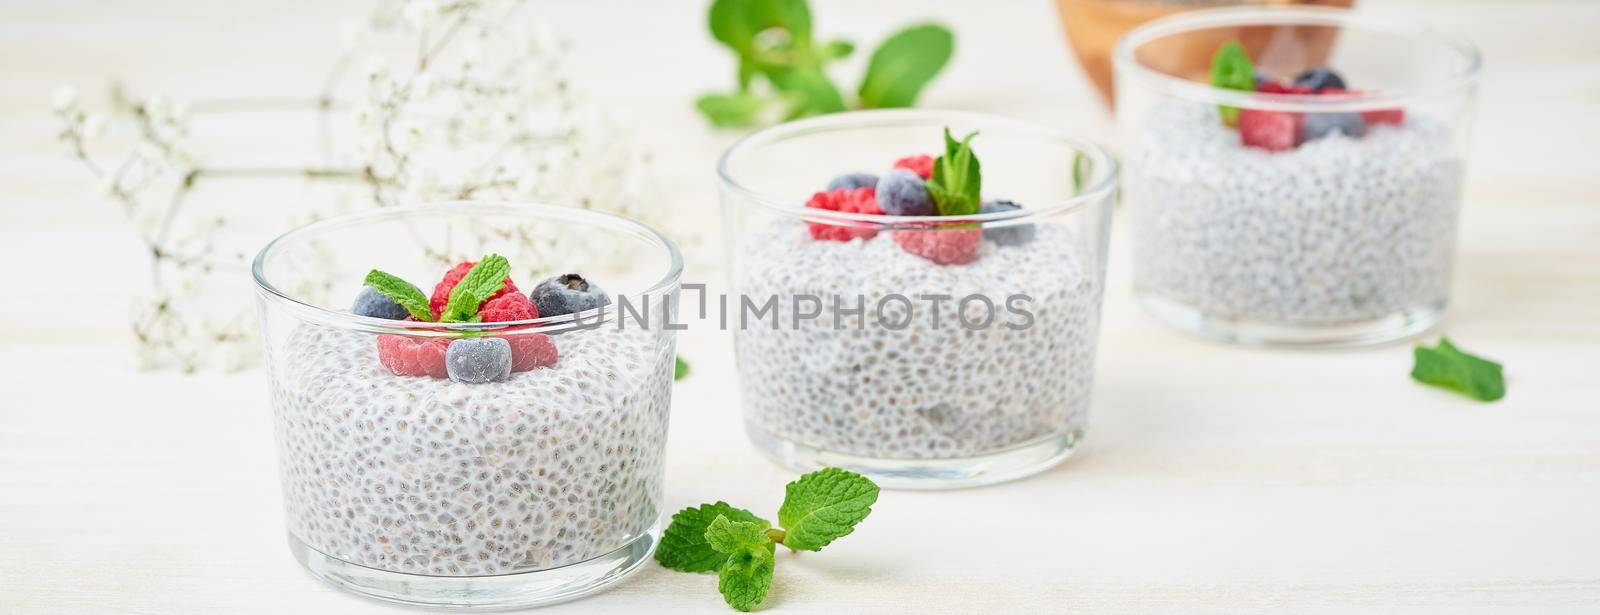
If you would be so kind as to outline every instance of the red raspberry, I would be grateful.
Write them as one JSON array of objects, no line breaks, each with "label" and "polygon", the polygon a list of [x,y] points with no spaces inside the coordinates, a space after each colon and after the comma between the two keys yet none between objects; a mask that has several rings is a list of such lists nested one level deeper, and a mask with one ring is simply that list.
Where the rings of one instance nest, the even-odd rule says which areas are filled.
[{"label": "red raspberry", "polygon": [[1288,85],[1275,81],[1267,81],[1257,84],[1256,92],[1260,93],[1275,94],[1307,94],[1318,93],[1304,86],[1290,84]]},{"label": "red raspberry", "polygon": [[538,333],[524,333],[522,334],[510,334],[502,336],[510,343],[512,352],[512,372],[521,372],[536,368],[554,365],[558,358],[557,349],[549,335]]},{"label": "red raspberry", "polygon": [[1245,108],[1240,110],[1238,125],[1241,142],[1244,146],[1260,148],[1275,152],[1293,149],[1296,144],[1299,121],[1298,114]]},{"label": "red raspberry", "polygon": [[401,376],[428,376],[436,378],[448,378],[445,359],[446,352],[451,340],[447,338],[427,337],[417,337],[389,334],[376,335],[379,362],[395,374]]},{"label": "red raspberry", "polygon": [[1405,113],[1403,109],[1384,109],[1365,111],[1361,113],[1363,119],[1367,125],[1386,124],[1399,126],[1404,122]]},{"label": "red raspberry", "polygon": [[519,292],[512,292],[500,294],[484,303],[478,312],[482,322],[502,322],[534,319],[539,317],[536,306],[530,301],[528,297]]},{"label": "red raspberry", "polygon": [[[455,287],[466,275],[476,263],[469,261],[460,263],[448,271],[443,278],[436,286],[430,299],[430,307],[435,320],[439,317],[449,298],[450,293]],[[510,278],[508,276],[502,289],[489,299],[499,298],[509,293],[520,293]]]},{"label": "red raspberry", "polygon": [[965,264],[975,261],[982,238],[982,229],[975,227],[965,228],[915,229],[894,230],[892,234],[895,243],[908,252],[912,253],[942,265]]},{"label": "red raspberry", "polygon": [[[828,192],[818,192],[806,203],[806,207],[841,212],[880,215],[884,213],[876,203],[875,189],[870,187],[854,188],[841,188]],[[848,241],[855,238],[868,239],[876,237],[877,229],[863,226],[851,226],[848,222],[831,223],[806,221],[812,239],[842,241]]]},{"label": "red raspberry", "polygon": [[931,179],[932,168],[935,160],[932,156],[926,155],[917,155],[898,159],[892,168],[901,169],[907,169],[914,172],[925,180]]}]

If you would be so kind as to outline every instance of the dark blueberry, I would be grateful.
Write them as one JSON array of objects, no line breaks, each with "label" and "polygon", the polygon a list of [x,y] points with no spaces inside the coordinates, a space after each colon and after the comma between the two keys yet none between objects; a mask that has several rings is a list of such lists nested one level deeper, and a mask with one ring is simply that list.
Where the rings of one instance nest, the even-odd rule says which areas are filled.
[{"label": "dark blueberry", "polygon": [[396,320],[403,320],[410,315],[408,311],[392,299],[370,286],[365,286],[355,300],[351,310],[354,314],[371,317]]},{"label": "dark blueberry", "polygon": [[887,214],[901,216],[926,216],[935,214],[935,205],[924,180],[914,172],[906,169],[894,169],[878,181],[876,188],[876,198],[878,206]]},{"label": "dark blueberry", "polygon": [[536,305],[540,318],[574,313],[601,307],[610,304],[610,299],[600,287],[591,283],[576,272],[545,279],[530,292],[530,300]]},{"label": "dark blueberry", "polygon": [[1299,74],[1295,79],[1295,85],[1308,88],[1315,92],[1328,88],[1347,89],[1344,81],[1336,72],[1324,67],[1320,67],[1307,70]]},{"label": "dark blueberry", "polygon": [[1342,112],[1338,113],[1308,113],[1304,118],[1301,129],[1303,141],[1309,141],[1330,135],[1335,131],[1343,132],[1347,137],[1362,137],[1365,132],[1365,125],[1361,114],[1353,112]]},{"label": "dark blueberry", "polygon": [[[983,236],[1001,246],[1013,246],[1020,245],[1033,241],[1037,229],[1031,224],[1014,224],[1008,226],[986,227],[983,231]],[[980,214],[1023,209],[1020,205],[1008,200],[998,199],[982,203],[978,211]]]},{"label": "dark blueberry", "polygon": [[869,173],[852,173],[836,177],[827,184],[827,191],[831,191],[842,188],[851,189],[855,189],[865,187],[875,187],[879,180],[877,176]]},{"label": "dark blueberry", "polygon": [[445,359],[448,376],[454,381],[466,383],[483,383],[509,379],[513,362],[510,343],[505,339],[496,337],[456,338],[448,346]]}]

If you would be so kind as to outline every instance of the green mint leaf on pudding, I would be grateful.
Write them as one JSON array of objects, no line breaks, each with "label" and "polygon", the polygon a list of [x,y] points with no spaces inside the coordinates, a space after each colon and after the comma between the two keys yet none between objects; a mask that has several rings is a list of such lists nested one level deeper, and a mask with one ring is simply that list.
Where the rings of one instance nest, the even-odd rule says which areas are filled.
[{"label": "green mint leaf on pudding", "polygon": [[[1245,50],[1237,40],[1229,40],[1221,46],[1213,56],[1210,73],[1211,83],[1215,88],[1245,91],[1255,91],[1254,67]],[[1225,125],[1236,126],[1238,121],[1239,108],[1219,105],[1219,113]]]},{"label": "green mint leaf on pudding", "polygon": [[779,523],[785,532],[783,543],[792,549],[818,551],[835,540],[851,533],[855,525],[867,517],[879,494],[879,487],[868,479],[858,474],[837,468],[826,468],[803,476],[786,487],[786,497],[779,511]]},{"label": "green mint leaf on pudding", "polygon": [[728,605],[739,611],[750,611],[764,600],[771,586],[775,565],[774,544],[760,524],[746,521],[734,521],[720,515],[711,522],[705,533],[705,539],[712,548],[727,557],[718,570],[718,589]]},{"label": "green mint leaf on pudding", "polygon": [[1411,374],[1412,378],[1420,382],[1449,389],[1481,401],[1494,401],[1505,397],[1505,387],[1501,364],[1460,350],[1447,338],[1442,337],[1434,348],[1419,345],[1414,348],[1414,366]]},{"label": "green mint leaf on pudding", "polygon": [[675,357],[674,380],[681,380],[688,375],[690,368],[688,363],[680,357]]},{"label": "green mint leaf on pudding", "polygon": [[396,276],[374,269],[368,273],[363,282],[364,286],[369,286],[393,300],[419,321],[429,322],[433,320],[428,299],[417,287]]},{"label": "green mint leaf on pudding", "polygon": [[911,26],[890,36],[873,52],[858,91],[861,105],[866,108],[911,107],[921,91],[944,67],[954,52],[954,37],[949,29],[932,23]]},{"label": "green mint leaf on pudding", "polygon": [[510,269],[509,262],[505,257],[495,254],[490,254],[479,260],[450,292],[445,308],[441,312],[440,320],[444,322],[467,322],[476,315],[482,304],[503,288]]},{"label": "green mint leaf on pudding", "polygon": [[970,133],[959,142],[954,139],[947,126],[944,133],[946,147],[944,154],[935,160],[930,178],[927,185],[939,215],[967,215],[975,213],[979,208],[981,196],[981,173],[978,159],[969,144],[978,133]]},{"label": "green mint leaf on pudding", "polygon": [[670,524],[663,533],[654,558],[662,565],[673,570],[693,573],[718,571],[727,559],[727,554],[713,548],[707,538],[707,532],[712,522],[719,518],[756,524],[763,530],[771,525],[747,510],[734,507],[721,500],[715,503],[686,508],[673,515]]}]

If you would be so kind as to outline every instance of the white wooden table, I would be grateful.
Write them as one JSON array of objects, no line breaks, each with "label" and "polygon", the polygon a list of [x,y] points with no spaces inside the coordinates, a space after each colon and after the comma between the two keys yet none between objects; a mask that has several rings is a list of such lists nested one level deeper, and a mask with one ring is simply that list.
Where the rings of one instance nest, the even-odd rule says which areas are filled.
[{"label": "white wooden table", "polygon": [[[1337,612],[1341,611],[1574,612],[1600,609],[1600,155],[1600,2],[1400,2],[1369,0],[1367,10],[1463,30],[1482,46],[1488,62],[1467,189],[1454,301],[1443,331],[1506,364],[1510,393],[1501,403],[1482,405],[1409,381],[1409,346],[1339,353],[1267,352],[1197,342],[1162,329],[1133,308],[1123,233],[1115,235],[1090,437],[1077,458],[1038,477],[982,490],[886,494],[859,532],[820,555],[783,555],[767,609],[777,612]],[[84,175],[54,143],[48,94],[63,82],[92,90],[111,75],[159,91],[264,94],[313,91],[338,39],[337,17],[362,13],[365,2],[97,3],[81,1],[0,5],[0,288],[0,612],[187,613],[393,612],[392,608],[332,590],[303,574],[286,550],[263,373],[181,375],[130,370],[123,298],[143,284],[143,263],[119,213],[92,195]],[[540,10],[575,41],[580,80],[598,102],[631,112],[641,138],[661,146],[670,187],[662,205],[714,221],[713,157],[732,137],[708,131],[688,105],[696,93],[729,84],[732,66],[704,33],[703,1],[543,3]],[[819,31],[870,44],[890,28],[929,15],[956,27],[960,49],[953,67],[926,94],[924,105],[1004,112],[1110,136],[1108,120],[1067,55],[1049,2],[814,0]],[[763,461],[742,437],[727,335],[702,328],[679,342],[695,373],[676,389],[667,473],[670,507],[724,499],[774,511],[791,473]],[[550,612],[724,612],[711,577],[666,572],[653,564],[614,589]]]}]

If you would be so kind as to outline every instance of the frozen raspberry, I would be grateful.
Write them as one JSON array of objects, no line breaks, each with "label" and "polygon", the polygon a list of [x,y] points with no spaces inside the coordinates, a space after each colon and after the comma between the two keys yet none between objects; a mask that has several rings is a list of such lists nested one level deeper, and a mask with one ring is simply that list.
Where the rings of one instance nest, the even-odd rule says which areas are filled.
[{"label": "frozen raspberry", "polygon": [[[848,213],[882,215],[883,211],[878,206],[874,189],[870,187],[852,189],[839,189],[828,192],[818,192],[807,202],[806,207]],[[868,239],[875,237],[878,230],[865,226],[852,226],[852,224],[865,224],[845,222],[830,223],[807,221],[808,230],[812,238],[822,240],[847,241],[857,238]]]},{"label": "frozen raspberry", "polygon": [[[430,307],[435,318],[439,317],[443,309],[447,305],[450,293],[455,287],[467,274],[476,263],[468,261],[460,263],[448,271],[443,278],[436,286],[430,299]],[[512,280],[508,276],[502,289],[489,299],[499,298],[509,293],[515,294],[520,292],[515,286]]]},{"label": "frozen raspberry", "polygon": [[1299,121],[1296,114],[1245,108],[1240,110],[1238,128],[1242,145],[1249,147],[1255,147],[1275,152],[1291,150],[1296,144]]},{"label": "frozen raspberry", "polygon": [[376,339],[379,362],[394,374],[401,376],[427,376],[437,378],[447,378],[446,354],[451,340],[446,338],[417,337],[389,334],[379,334]]},{"label": "frozen raspberry", "polygon": [[892,234],[895,243],[908,252],[942,265],[965,264],[973,262],[978,257],[978,249],[983,237],[981,228],[971,227],[969,228],[943,228],[894,230]]},{"label": "frozen raspberry", "polygon": [[556,364],[558,357],[557,349],[550,336],[540,333],[514,333],[501,336],[510,343],[512,358],[512,372],[518,372],[527,371],[534,368],[550,366]]},{"label": "frozen raspberry", "polygon": [[485,302],[478,312],[482,322],[504,322],[539,318],[539,312],[534,304],[524,295],[519,292],[501,294]]},{"label": "frozen raspberry", "polygon": [[928,155],[917,155],[899,159],[895,163],[893,168],[911,170],[925,180],[930,179],[935,159]]}]

